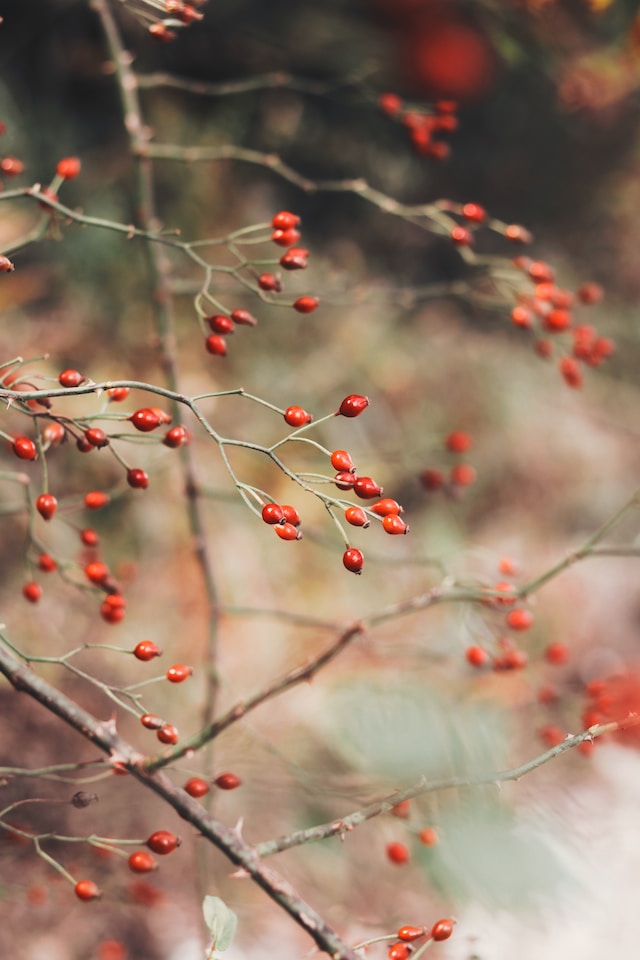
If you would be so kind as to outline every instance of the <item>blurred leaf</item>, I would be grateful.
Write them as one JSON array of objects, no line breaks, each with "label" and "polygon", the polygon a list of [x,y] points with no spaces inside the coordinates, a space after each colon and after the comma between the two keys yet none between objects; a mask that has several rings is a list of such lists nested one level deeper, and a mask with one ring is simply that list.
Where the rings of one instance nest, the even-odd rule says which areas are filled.
[{"label": "blurred leaf", "polygon": [[237,926],[237,916],[219,897],[208,895],[204,898],[202,907],[205,922],[211,934],[215,951],[220,952],[227,950],[233,941]]}]

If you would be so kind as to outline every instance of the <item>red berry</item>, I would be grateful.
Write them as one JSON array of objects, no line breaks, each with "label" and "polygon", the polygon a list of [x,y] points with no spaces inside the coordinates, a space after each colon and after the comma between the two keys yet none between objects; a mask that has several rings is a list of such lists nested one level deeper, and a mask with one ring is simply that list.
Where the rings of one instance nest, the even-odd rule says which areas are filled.
[{"label": "red berry", "polygon": [[512,630],[523,631],[528,630],[532,625],[534,621],[533,615],[529,610],[522,608],[518,608],[508,612],[506,619],[507,624]]},{"label": "red berry", "polygon": [[273,527],[277,535],[282,539],[287,541],[298,540],[302,539],[302,534],[295,525],[289,522],[283,522]]},{"label": "red berry", "polygon": [[353,472],[341,471],[336,474],[334,481],[337,488],[344,491],[353,489],[355,483],[356,477]]},{"label": "red berry", "polygon": [[289,406],[284,413],[285,422],[290,426],[298,428],[312,422],[313,418],[312,415],[299,406]]},{"label": "red berry", "polygon": [[145,728],[153,730],[159,730],[166,722],[158,716],[151,714],[145,714],[140,717],[140,722]]},{"label": "red berry", "polygon": [[230,772],[226,772],[217,776],[214,781],[215,785],[222,790],[233,790],[239,787],[242,782],[238,776]]},{"label": "red berry", "polygon": [[274,229],[285,230],[297,227],[300,222],[300,218],[296,215],[287,211],[281,211],[273,217],[271,225]]},{"label": "red berry", "polygon": [[293,307],[298,313],[307,314],[314,312],[318,307],[320,302],[318,298],[310,296],[303,296],[294,301]]},{"label": "red berry", "polygon": [[133,413],[129,419],[135,428],[142,432],[150,432],[157,428],[161,423],[161,419],[153,409],[149,408],[141,408]]},{"label": "red berry", "polygon": [[162,650],[153,641],[147,640],[143,640],[137,644],[133,651],[134,656],[141,661],[149,661],[157,657],[162,655]]},{"label": "red berry", "polygon": [[475,223],[482,223],[486,220],[487,216],[486,210],[481,206],[475,203],[468,203],[463,205],[462,212],[463,216],[468,220]]},{"label": "red berry", "polygon": [[213,315],[206,318],[206,321],[213,333],[222,336],[234,333],[234,323],[232,319],[225,315]]},{"label": "red berry", "polygon": [[455,920],[451,918],[438,920],[433,926],[430,933],[430,937],[435,941],[442,941],[447,939],[452,935],[455,925]]},{"label": "red berry", "polygon": [[35,460],[37,456],[37,450],[34,442],[29,438],[20,436],[13,440],[12,446],[14,454],[19,458],[25,460]]},{"label": "red berry", "polygon": [[475,645],[468,647],[465,653],[466,660],[473,666],[479,668],[484,666],[488,663],[489,655],[487,651],[482,647],[478,645]]},{"label": "red berry", "polygon": [[411,925],[407,925],[400,928],[397,933],[398,939],[405,942],[412,942],[425,935],[426,932],[424,927],[419,928]]},{"label": "red berry", "polygon": [[0,171],[9,177],[17,176],[24,171],[24,163],[16,157],[4,157],[0,162]]},{"label": "red berry", "polygon": [[109,402],[121,402],[127,399],[131,388],[125,387],[115,387],[107,390]]},{"label": "red berry", "polygon": [[202,779],[198,777],[192,777],[184,784],[184,790],[191,796],[195,798],[199,798],[207,794],[210,790],[209,785]]},{"label": "red berry", "polygon": [[378,501],[371,506],[370,509],[379,516],[384,517],[393,514],[400,514],[404,512],[403,507],[392,498],[385,498]]},{"label": "red berry", "polygon": [[57,569],[57,564],[53,557],[46,553],[40,553],[38,560],[38,567],[41,571],[46,573],[53,572]]},{"label": "red berry", "polygon": [[149,478],[147,473],[143,470],[139,468],[132,468],[127,470],[127,482],[132,488],[139,489],[147,489],[149,485]]},{"label": "red berry", "polygon": [[383,528],[386,533],[392,535],[406,534],[410,531],[408,525],[403,521],[401,517],[396,514],[389,514],[383,518],[382,523]]},{"label": "red berry", "polygon": [[444,484],[444,476],[441,470],[433,469],[425,469],[420,475],[420,480],[425,489],[432,491],[441,489]]},{"label": "red berry", "polygon": [[353,418],[358,416],[366,409],[370,402],[366,396],[358,395],[349,395],[342,401],[336,415],[341,415],[349,418]]},{"label": "red berry", "polygon": [[469,246],[473,241],[473,235],[469,229],[461,225],[457,225],[450,230],[450,238],[456,245],[463,246]]},{"label": "red berry", "polygon": [[406,943],[395,943],[388,950],[388,960],[407,960],[410,955],[410,949]]},{"label": "red berry", "polygon": [[50,423],[44,428],[43,435],[44,442],[50,445],[57,444],[63,441],[66,435],[65,429],[61,423],[55,421]]},{"label": "red berry", "polygon": [[109,570],[106,564],[99,561],[93,561],[85,566],[84,571],[86,576],[89,581],[97,585],[102,585],[109,576]]},{"label": "red berry", "polygon": [[205,344],[207,351],[213,355],[220,356],[225,356],[227,352],[227,345],[226,340],[221,336],[216,334],[212,334],[206,339]]},{"label": "red berry", "polygon": [[361,574],[364,563],[364,556],[361,551],[356,548],[348,548],[343,555],[343,564],[347,570],[356,574]]},{"label": "red berry", "polygon": [[107,595],[101,606],[101,614],[104,620],[111,623],[118,623],[125,617],[126,602],[125,598],[119,594],[115,593]]},{"label": "red berry", "polygon": [[278,276],[268,273],[264,273],[258,279],[258,286],[263,290],[269,292],[276,292],[278,293],[282,291],[282,284]]},{"label": "red berry", "polygon": [[95,530],[88,528],[81,531],[80,536],[81,541],[85,546],[94,547],[98,545],[99,541],[99,537]]},{"label": "red berry", "polygon": [[302,521],[296,508],[291,505],[285,504],[281,507],[285,521],[295,526],[299,526]]},{"label": "red berry", "polygon": [[89,901],[100,897],[101,893],[98,887],[93,881],[85,879],[77,882],[74,887],[74,891],[77,898],[83,901]]},{"label": "red berry", "polygon": [[348,523],[354,526],[365,528],[370,527],[370,522],[366,514],[362,508],[353,506],[345,509],[345,518]]},{"label": "red berry", "polygon": [[257,322],[256,318],[248,311],[244,309],[234,309],[231,314],[231,318],[235,324],[239,325],[256,326]]},{"label": "red berry", "polygon": [[445,445],[448,450],[455,453],[459,453],[466,452],[472,445],[472,439],[469,434],[462,431],[455,431],[448,435]]},{"label": "red berry", "polygon": [[330,460],[332,467],[337,471],[343,471],[355,473],[356,469],[349,453],[344,450],[336,450],[332,452]]},{"label": "red berry", "polygon": [[67,157],[58,161],[56,168],[56,174],[66,180],[72,179],[78,176],[81,168],[81,163],[79,159],[75,157]]},{"label": "red berry", "polygon": [[559,362],[559,369],[562,376],[565,381],[571,388],[578,389],[583,385],[583,377],[582,372],[576,359],[570,356],[564,356]]},{"label": "red berry", "polygon": [[180,838],[168,831],[164,830],[160,830],[155,832],[147,839],[146,844],[150,850],[158,855],[167,855],[173,852],[181,843]]},{"label": "red berry", "polygon": [[261,514],[264,522],[271,525],[279,524],[284,521],[284,511],[280,505],[273,503],[268,503],[263,506]]},{"label": "red berry", "polygon": [[383,492],[383,488],[376,483],[371,477],[356,477],[353,486],[354,491],[357,496],[362,499],[370,499],[381,496]]},{"label": "red berry", "polygon": [[516,305],[511,312],[511,319],[514,325],[527,329],[533,326],[534,316],[531,310],[526,307],[521,305]]},{"label": "red berry", "polygon": [[569,650],[567,646],[561,642],[555,641],[557,642],[551,642],[546,648],[544,654],[545,658],[550,664],[557,665],[563,665],[569,660]]},{"label": "red berry", "polygon": [[284,247],[290,247],[296,244],[300,239],[301,233],[297,230],[292,228],[287,230],[279,229],[274,230],[271,236],[271,240],[278,245]]},{"label": "red berry", "polygon": [[383,112],[390,116],[394,116],[398,114],[402,108],[403,102],[399,96],[393,93],[384,93],[379,96],[378,101],[378,105]]},{"label": "red berry", "polygon": [[93,447],[101,448],[109,444],[109,439],[104,431],[99,428],[89,428],[84,431],[84,439]]},{"label": "red berry", "polygon": [[193,668],[183,664],[177,664],[172,666],[166,671],[166,679],[173,683],[181,683],[190,677],[193,672]]},{"label": "red berry", "polygon": [[15,269],[13,262],[7,257],[3,255],[0,255],[0,273],[9,272],[13,272]]},{"label": "red berry", "polygon": [[438,838],[437,831],[431,827],[425,827],[418,833],[418,838],[423,845],[428,846],[433,846],[438,844]]},{"label": "red berry", "polygon": [[50,520],[56,511],[58,503],[56,497],[48,493],[42,493],[36,500],[36,509],[45,520]]},{"label": "red berry", "polygon": [[42,587],[36,581],[32,581],[25,584],[22,589],[23,596],[31,603],[38,603],[42,596]]},{"label": "red berry", "polygon": [[189,443],[191,438],[188,429],[182,425],[178,425],[168,430],[163,439],[163,444],[168,447],[174,449],[185,445]]},{"label": "red berry", "polygon": [[174,745],[178,743],[179,736],[177,728],[173,725],[166,723],[164,723],[162,727],[158,729],[156,735],[159,741],[165,744]]},{"label": "red berry", "polygon": [[135,851],[128,859],[128,864],[130,869],[136,873],[147,873],[157,869],[157,864],[155,860],[150,854],[145,851]]},{"label": "red berry", "polygon": [[396,841],[388,844],[386,848],[387,857],[392,863],[400,865],[407,863],[410,858],[409,850],[404,844]]},{"label": "red berry", "polygon": [[58,380],[62,387],[71,388],[80,386],[84,382],[85,378],[79,371],[72,369],[67,369],[59,374]]},{"label": "red berry", "polygon": [[98,510],[109,504],[110,498],[107,493],[100,491],[89,491],[84,498],[84,503],[85,507],[91,510]]},{"label": "red berry", "polygon": [[471,465],[465,464],[456,464],[452,469],[450,475],[451,482],[457,486],[467,486],[472,485],[475,481],[477,476],[476,471]]},{"label": "red berry", "polygon": [[296,247],[292,247],[282,255],[279,262],[282,268],[291,271],[293,270],[304,269],[308,266],[308,262],[309,251],[303,248]]}]

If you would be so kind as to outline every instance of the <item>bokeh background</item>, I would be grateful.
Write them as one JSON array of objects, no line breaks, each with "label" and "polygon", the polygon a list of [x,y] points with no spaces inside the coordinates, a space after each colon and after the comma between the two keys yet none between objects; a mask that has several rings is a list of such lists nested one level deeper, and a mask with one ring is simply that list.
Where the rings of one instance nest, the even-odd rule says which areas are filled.
[{"label": "bokeh background", "polygon": [[[219,237],[288,208],[300,215],[311,267],[286,281],[288,294],[318,293],[323,305],[308,318],[264,303],[228,283],[220,297],[257,314],[258,327],[238,330],[223,361],[204,352],[190,294],[176,295],[176,338],[182,389],[189,394],[243,387],[281,407],[299,403],[320,418],[350,392],[369,395],[372,407],[357,421],[332,420],[317,433],[328,449],[343,448],[405,506],[411,534],[394,539],[373,528],[352,538],[366,553],[366,573],[356,579],[341,568],[342,543],[321,505],[247,450],[233,453],[239,477],[298,507],[306,536],[301,543],[283,544],[241,504],[210,440],[192,430],[224,617],[220,634],[221,710],[321,649],[333,635],[292,615],[343,623],[422,593],[448,577],[474,586],[496,583],[502,556],[514,557],[522,581],[539,574],[580,543],[631,496],[638,478],[638,148],[640,23],[634,3],[617,0],[475,0],[333,0],[320,4],[217,0],[172,44],[155,43],[122,2],[113,5],[138,72],[168,71],[193,80],[223,82],[280,70],[329,87],[323,96],[276,88],[211,98],[163,88],[141,91],[145,116],[158,142],[197,145],[234,144],[279,155],[303,175],[318,180],[360,177],[403,202],[475,201],[506,222],[524,223],[535,235],[533,255],[552,263],[564,288],[589,280],[604,284],[605,300],[580,318],[616,341],[618,353],[574,392],[509,319],[509,308],[434,295],[437,285],[470,275],[450,243],[346,193],[304,193],[263,167],[230,161],[207,164],[155,163],[160,217],[184,238]],[[555,579],[534,598],[535,625],[523,643],[531,662],[523,672],[476,672],[463,659],[469,644],[495,645],[503,632],[503,613],[477,604],[448,606],[391,620],[362,637],[309,685],[288,693],[225,733],[211,755],[180,764],[175,781],[232,768],[244,787],[214,800],[215,813],[257,842],[345,814],[418,778],[483,773],[517,764],[541,751],[540,727],[580,730],[586,682],[631,670],[629,705],[633,709],[640,609],[635,557],[587,559]],[[636,814],[640,769],[632,741],[599,744],[589,758],[572,752],[515,784],[436,793],[412,803],[410,818],[380,817],[348,836],[285,853],[274,863],[351,943],[455,914],[460,922],[452,940],[433,948],[443,960],[533,958],[594,960],[613,947],[621,960],[635,958],[640,928],[633,897],[640,854]],[[3,479],[1,615],[10,639],[33,655],[57,657],[85,640],[130,648],[147,637],[166,650],[161,663],[192,662],[196,675],[181,688],[152,687],[144,703],[191,734],[198,726],[206,673],[206,603],[188,532],[176,454],[151,445],[137,454],[152,480],[146,494],[127,489],[120,467],[102,451],[85,458],[66,446],[50,453],[51,487],[68,509],[40,534],[55,555],[82,564],[76,531],[90,522],[129,600],[127,619],[116,627],[102,623],[96,599],[59,579],[45,579],[42,603],[28,606],[22,597],[26,519],[15,484]],[[76,904],[70,886],[25,846],[0,835],[0,945],[15,960],[109,960],[104,941],[119,940],[132,960],[195,960],[205,949],[199,902],[203,889],[223,897],[241,918],[230,960],[305,956],[311,944],[258,892],[229,875],[228,865],[125,777],[95,783],[100,802],[83,811],[51,803],[22,808],[22,825],[67,834],[143,838],[159,827],[182,833],[184,844],[149,881],[134,881],[118,858],[103,859],[82,843],[54,848],[72,873],[94,876],[106,892],[99,904]],[[0,1],[0,117],[6,125],[0,149],[25,161],[25,173],[3,187],[49,182],[60,156],[79,155],[83,174],[64,187],[63,201],[90,214],[129,224],[136,214],[135,174],[99,22],[87,2],[33,0],[28,5]],[[130,378],[163,384],[144,248],[108,232],[58,224],[46,240],[15,254],[16,272],[0,284],[2,359],[49,356],[32,367],[40,378],[74,366],[96,380]],[[3,686],[2,763],[31,767],[96,758],[78,736]],[[417,104],[444,97],[459,100],[459,130],[447,137],[452,155],[441,163],[413,154],[404,129],[377,109],[377,94],[386,90]],[[265,444],[284,435],[279,417],[235,396],[206,402],[207,415],[222,434]],[[443,439],[454,429],[471,433],[475,485],[451,495],[426,491],[419,478],[424,469],[451,467]],[[114,684],[142,681],[156,668],[107,651],[90,651],[77,664]],[[0,250],[28,230],[37,215],[31,202],[0,202]],[[2,796],[65,799],[69,785],[8,777]],[[41,669],[97,714],[109,715],[108,699],[52,666]],[[74,509],[88,489],[112,490],[112,506],[94,518]],[[326,464],[308,449],[286,449],[292,468],[326,473]],[[633,547],[639,524],[631,512],[609,542]],[[542,654],[552,640],[568,644],[568,664],[551,667]],[[124,715],[120,729],[143,749],[155,749],[137,723]],[[411,862],[399,868],[384,855],[392,840],[407,844]],[[512,256],[506,243],[487,233],[478,237],[478,250]],[[199,277],[176,256],[173,274],[188,286]],[[427,825],[438,831],[435,847],[421,845],[416,834]],[[551,684],[559,697],[541,704],[538,690]],[[23,420],[11,413],[2,429],[12,432]],[[86,401],[73,401],[64,411],[86,412]],[[37,491],[38,466],[25,467]],[[384,958],[384,944],[366,955]]]}]

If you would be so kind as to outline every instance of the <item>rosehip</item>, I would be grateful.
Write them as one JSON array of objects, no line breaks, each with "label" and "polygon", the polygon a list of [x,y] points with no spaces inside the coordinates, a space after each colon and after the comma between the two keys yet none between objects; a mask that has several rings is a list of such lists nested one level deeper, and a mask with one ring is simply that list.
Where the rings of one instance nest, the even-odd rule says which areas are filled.
[{"label": "rosehip", "polygon": [[402,100],[398,95],[391,93],[384,93],[379,96],[378,101],[378,105],[383,112],[390,116],[394,116],[398,114],[402,108],[403,104]]},{"label": "rosehip", "polygon": [[431,929],[430,936],[434,941],[442,941],[447,939],[452,935],[456,921],[452,918],[437,920]]},{"label": "rosehip", "polygon": [[420,480],[425,489],[433,491],[440,489],[444,484],[444,476],[441,470],[433,469],[425,469],[420,475]]},{"label": "rosehip", "polygon": [[89,581],[97,585],[102,584],[109,576],[109,570],[106,564],[99,561],[93,561],[85,566],[84,571],[86,576]]},{"label": "rosehip", "polygon": [[353,489],[356,478],[355,474],[351,472],[341,471],[336,474],[334,481],[337,488],[343,491]]},{"label": "rosehip", "polygon": [[93,547],[97,546],[99,542],[99,538],[97,532],[92,529],[88,528],[80,531],[80,538],[82,542],[85,546]]},{"label": "rosehip", "polygon": [[93,881],[84,879],[79,881],[75,884],[74,891],[77,898],[83,901],[89,901],[100,897],[101,893],[98,887]]},{"label": "rosehip", "polygon": [[300,239],[301,233],[294,228],[285,230],[279,229],[274,230],[271,236],[271,240],[278,245],[284,247],[290,247],[296,244]]},{"label": "rosehip", "polygon": [[295,526],[300,525],[301,519],[296,508],[291,505],[286,504],[281,507],[285,521]]},{"label": "rosehip", "polygon": [[261,514],[264,522],[271,525],[279,524],[284,521],[284,511],[280,505],[273,503],[268,503],[263,506]]},{"label": "rosehip", "polygon": [[361,574],[364,563],[364,556],[360,550],[356,548],[348,548],[343,555],[343,564],[347,570],[356,574]]},{"label": "rosehip", "polygon": [[366,514],[362,508],[353,506],[345,509],[345,518],[348,523],[354,526],[365,528],[370,527],[370,522]]},{"label": "rosehip", "polygon": [[282,268],[291,271],[301,269],[306,269],[308,262],[309,251],[303,248],[292,247],[282,255],[279,262]]},{"label": "rosehip", "polygon": [[438,844],[438,836],[436,830],[431,827],[425,827],[418,833],[418,838],[421,843],[426,846],[433,846]]},{"label": "rosehip", "polygon": [[355,473],[356,469],[349,453],[344,450],[337,450],[332,452],[330,460],[332,466],[335,470]]},{"label": "rosehip", "polygon": [[224,338],[217,334],[212,334],[206,339],[205,344],[207,351],[213,355],[221,356],[225,356],[227,352],[227,344]]},{"label": "rosehip", "polygon": [[157,864],[155,860],[150,854],[145,851],[135,851],[128,859],[128,864],[130,869],[136,873],[147,873],[157,869]]},{"label": "rosehip", "polygon": [[127,399],[131,389],[127,387],[115,387],[107,390],[109,402],[121,402]]},{"label": "rosehip", "polygon": [[56,497],[48,493],[43,493],[36,498],[36,509],[45,520],[50,520],[55,513],[58,505]]},{"label": "rosehip", "polygon": [[387,857],[392,863],[400,865],[407,863],[410,858],[409,850],[403,843],[397,842],[392,842],[387,845],[386,850]]},{"label": "rosehip", "polygon": [[406,534],[410,531],[408,525],[403,521],[401,517],[396,514],[389,514],[383,517],[382,525],[384,530],[387,534],[394,535]]},{"label": "rosehip", "polygon": [[61,385],[66,388],[72,388],[77,387],[84,382],[85,378],[79,371],[72,369],[67,369],[59,374],[58,380]]},{"label": "rosehip", "polygon": [[89,491],[84,498],[84,503],[85,507],[91,510],[98,510],[109,504],[110,498],[107,493],[100,491]]},{"label": "rosehip", "polygon": [[356,395],[349,395],[342,401],[336,415],[341,415],[350,418],[358,417],[366,408],[370,402],[366,396]]},{"label": "rosehip", "polygon": [[165,724],[164,720],[158,716],[151,714],[145,714],[139,718],[141,723],[146,729],[159,730]]},{"label": "rosehip", "polygon": [[392,498],[385,498],[378,501],[371,506],[370,509],[379,516],[384,517],[391,514],[400,514],[404,512],[403,507]]},{"label": "rosehip", "polygon": [[215,785],[222,790],[233,790],[239,787],[242,782],[238,776],[230,772],[226,772],[217,776],[214,781]]},{"label": "rosehip", "polygon": [[371,477],[356,477],[353,486],[354,491],[357,496],[362,499],[370,499],[381,496],[383,492],[383,488],[376,483]]},{"label": "rosehip", "polygon": [[413,926],[407,925],[400,928],[397,933],[398,939],[405,942],[412,942],[426,934],[425,928],[420,928]]},{"label": "rosehip", "polygon": [[118,594],[109,594],[103,602],[100,608],[100,612],[102,617],[106,622],[114,624],[121,622],[125,615],[126,601],[122,595]]},{"label": "rosehip", "polygon": [[141,408],[133,413],[129,418],[130,421],[135,428],[142,432],[150,432],[157,428],[162,421],[155,411],[149,408]]},{"label": "rosehip", "polygon": [[14,439],[12,443],[12,448],[15,455],[19,458],[25,460],[35,460],[37,456],[37,450],[34,442],[29,438],[21,436]]},{"label": "rosehip", "polygon": [[239,325],[256,326],[257,322],[256,318],[248,311],[244,309],[234,309],[231,314],[231,318],[235,324]]},{"label": "rosehip", "polygon": [[567,646],[560,642],[556,641],[549,644],[544,651],[544,656],[548,663],[555,665],[563,665],[569,660],[569,650]]},{"label": "rosehip", "polygon": [[312,422],[313,416],[299,406],[289,406],[284,413],[285,422],[290,426],[298,428]]},{"label": "rosehip", "polygon": [[104,431],[99,428],[89,428],[84,431],[84,439],[93,447],[100,448],[109,444],[109,439]]},{"label": "rosehip", "polygon": [[158,729],[156,735],[159,741],[165,744],[174,745],[178,743],[179,736],[177,728],[173,725],[166,723],[164,723],[162,727]]},{"label": "rosehip", "polygon": [[174,449],[189,443],[191,438],[188,429],[182,425],[178,425],[168,430],[163,439],[163,444],[168,447]]},{"label": "rosehip", "polygon": [[150,850],[158,855],[167,855],[173,852],[181,843],[180,838],[168,831],[164,830],[160,830],[155,832],[147,839],[146,843]]},{"label": "rosehip", "polygon": [[450,474],[451,482],[457,486],[467,486],[473,484],[475,481],[477,476],[476,471],[471,465],[465,464],[456,464],[452,469]]},{"label": "rosehip", "polygon": [[297,299],[293,304],[293,308],[298,312],[304,314],[308,314],[314,312],[318,307],[320,302],[318,298],[310,296],[304,296]]},{"label": "rosehip", "polygon": [[59,443],[63,441],[66,435],[65,429],[61,423],[55,421],[50,423],[44,428],[43,436],[44,442],[50,445]]},{"label": "rosehip", "polygon": [[447,449],[452,452],[457,453],[466,452],[472,445],[472,439],[469,434],[462,431],[455,431],[448,435],[445,444]]},{"label": "rosehip", "polygon": [[465,656],[468,663],[477,668],[485,666],[489,659],[489,654],[482,646],[474,645],[467,648],[465,652]]},{"label": "rosehip", "polygon": [[213,333],[221,336],[231,334],[234,332],[234,323],[232,319],[225,315],[213,315],[206,318],[206,321]]},{"label": "rosehip", "polygon": [[134,656],[141,661],[149,661],[157,657],[162,655],[162,650],[153,641],[147,640],[143,640],[137,644],[133,651]]},{"label": "rosehip", "polygon": [[42,587],[36,581],[32,581],[25,584],[22,589],[23,596],[31,603],[38,603],[42,596]]},{"label": "rosehip", "polygon": [[127,470],[127,482],[132,488],[139,489],[147,489],[149,485],[149,478],[147,473],[143,470],[139,468],[132,468]]},{"label": "rosehip", "polygon": [[523,631],[528,630],[532,625],[534,621],[533,615],[529,610],[522,608],[518,608],[508,612],[506,619],[507,624],[512,630]]},{"label": "rosehip", "polygon": [[41,571],[46,573],[53,572],[57,569],[57,564],[53,557],[46,553],[40,553],[38,560],[38,567]]},{"label": "rosehip", "polygon": [[276,292],[278,293],[282,291],[282,284],[279,278],[273,274],[265,273],[258,278],[258,286],[263,290],[269,292]]},{"label": "rosehip", "polygon": [[56,174],[66,180],[72,179],[78,176],[81,168],[81,163],[79,159],[75,157],[66,157],[58,161],[56,168]]},{"label": "rosehip", "polygon": [[388,960],[408,960],[410,953],[410,949],[406,943],[396,943],[391,946],[388,951]]},{"label": "rosehip", "polygon": [[280,211],[273,217],[271,225],[275,229],[285,230],[294,228],[300,224],[300,217],[288,211]]},{"label": "rosehip", "polygon": [[287,541],[298,540],[302,539],[302,534],[295,525],[289,522],[283,522],[273,527],[277,535],[282,539]]},{"label": "rosehip", "polygon": [[210,790],[209,785],[202,779],[198,777],[191,777],[185,784],[183,789],[191,796],[195,798],[199,798],[207,794]]},{"label": "rosehip", "polygon": [[167,670],[166,675],[167,680],[173,683],[181,683],[190,677],[193,672],[193,668],[183,664],[177,664],[172,666]]}]

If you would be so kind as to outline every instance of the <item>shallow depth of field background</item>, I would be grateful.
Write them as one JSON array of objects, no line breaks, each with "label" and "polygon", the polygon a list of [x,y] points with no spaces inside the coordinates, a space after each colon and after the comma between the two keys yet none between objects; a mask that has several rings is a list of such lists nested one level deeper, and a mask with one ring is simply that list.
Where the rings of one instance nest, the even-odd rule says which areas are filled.
[{"label": "shallow depth of field background", "polygon": [[[282,544],[238,500],[213,445],[193,429],[222,604],[228,607],[283,611],[343,623],[428,590],[446,575],[476,584],[497,582],[499,558],[513,556],[526,579],[540,573],[581,542],[631,495],[638,481],[638,252],[640,28],[632,3],[378,0],[297,4],[251,0],[211,0],[203,19],[170,45],[156,45],[122,9],[121,26],[141,72],[157,70],[218,82],[278,70],[318,80],[362,78],[372,95],[348,84],[319,98],[281,89],[202,99],[170,90],[141,92],[147,118],[160,142],[240,145],[281,155],[292,167],[315,179],[365,176],[375,187],[408,202],[476,201],[507,222],[525,223],[535,234],[534,256],[552,261],[562,287],[593,279],[607,288],[603,303],[580,317],[617,341],[617,355],[573,392],[501,311],[411,293],[465,274],[452,247],[348,194],[304,195],[261,167],[229,162],[194,165],[156,163],[162,221],[185,238],[220,236],[288,208],[301,215],[310,268],[284,279],[291,294],[318,293],[323,306],[308,317],[262,304],[234,287],[220,287],[224,301],[253,310],[260,324],[236,332],[224,361],[205,353],[189,296],[177,297],[177,347],[185,394],[242,387],[278,405],[300,404],[320,418],[350,393],[367,394],[372,406],[358,421],[331,420],[317,436],[329,449],[348,448],[358,466],[404,505],[411,535],[392,539],[376,528],[352,536],[367,558],[362,578],[342,569],[342,544],[321,506],[248,451],[234,453],[237,474],[300,510],[306,538]],[[463,660],[466,647],[500,637],[502,615],[479,606],[449,606],[393,621],[363,637],[314,680],[255,712],[217,740],[211,768],[197,757],[180,765],[175,780],[230,768],[244,779],[242,789],[215,799],[215,813],[257,842],[345,814],[418,778],[487,772],[523,762],[543,749],[536,732],[546,722],[579,731],[585,682],[635,664],[640,614],[636,558],[590,559],[557,578],[533,599],[536,624],[524,642],[532,663],[522,673],[476,673]],[[441,960],[531,958],[595,960],[614,946],[619,960],[636,957],[640,923],[634,902],[640,846],[637,828],[640,761],[629,745],[601,744],[588,759],[573,752],[516,784],[434,794],[412,804],[411,820],[380,817],[345,838],[299,848],[273,862],[351,943],[453,914],[460,922],[452,940],[432,948]],[[198,841],[135,783],[116,777],[98,784],[99,803],[82,812],[49,805],[25,810],[21,823],[64,833],[144,837],[157,828],[175,829],[186,841],[150,880],[159,902],[137,903],[125,862],[106,861],[79,843],[59,853],[79,876],[94,875],[106,893],[98,904],[77,904],[69,887],[26,847],[0,839],[0,952],[17,960],[92,960],[102,939],[120,938],[134,960],[193,960],[204,955],[197,876],[237,911],[241,925],[229,960],[304,957],[312,945],[260,893],[236,878],[216,851],[198,856]],[[162,446],[141,448],[138,461],[152,476],[148,492],[130,491],[105,450],[85,457],[62,447],[49,456],[52,492],[71,499],[95,488],[121,491],[107,511],[87,519],[101,533],[104,557],[126,587],[129,615],[119,627],[102,623],[96,599],[43,576],[43,602],[31,607],[20,597],[25,517],[0,517],[2,621],[11,640],[31,652],[55,657],[84,640],[130,647],[148,637],[165,649],[158,672],[178,661],[195,665],[195,677],[184,686],[152,688],[146,704],[190,734],[198,728],[198,696],[204,691],[206,606],[188,538],[176,454]],[[113,78],[103,69],[106,53],[96,19],[86,3],[35,0],[28,4],[0,3],[0,118],[7,124],[0,151],[25,160],[24,184],[49,181],[60,156],[81,156],[83,174],[63,188],[61,199],[94,215],[130,223],[136,192]],[[95,380],[131,378],[163,384],[155,349],[148,271],[142,248],[117,236],[72,225],[15,257],[16,273],[0,283],[2,359],[49,355],[36,369],[49,376],[74,366]],[[228,614],[221,629],[221,710],[292,667],[330,641],[331,633],[273,617]],[[27,766],[94,758],[94,752],[39,708],[2,686],[1,763]],[[404,130],[377,111],[374,95],[387,89],[419,102],[443,95],[461,100],[460,130],[448,137],[452,157],[442,164],[412,155]],[[455,429],[471,432],[477,482],[457,499],[426,492],[417,478],[423,469],[450,465],[443,437]],[[224,435],[271,443],[284,433],[280,418],[238,397],[206,402],[207,414]],[[123,685],[153,675],[157,666],[94,652],[77,662]],[[0,250],[33,221],[32,205],[0,202]],[[56,553],[80,560],[75,527],[60,520],[44,532]],[[64,784],[6,783],[0,796],[67,796]],[[291,445],[286,460],[294,469],[327,472],[321,459]],[[549,667],[541,653],[552,639],[572,648],[567,667]],[[405,868],[388,863],[384,848],[392,839],[408,843],[413,857]],[[154,737],[124,717],[121,730],[143,749],[155,750]],[[106,717],[111,709],[94,689],[74,690],[80,702]],[[551,682],[562,695],[553,707],[540,705],[536,691]],[[411,833],[435,826],[441,842],[425,849]],[[630,546],[638,529],[632,519],[612,539]],[[513,250],[489,234],[477,246],[510,255]],[[16,493],[3,483],[0,496],[10,504]],[[387,956],[381,944],[367,953],[372,960]]]}]

